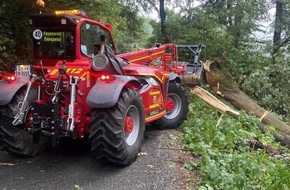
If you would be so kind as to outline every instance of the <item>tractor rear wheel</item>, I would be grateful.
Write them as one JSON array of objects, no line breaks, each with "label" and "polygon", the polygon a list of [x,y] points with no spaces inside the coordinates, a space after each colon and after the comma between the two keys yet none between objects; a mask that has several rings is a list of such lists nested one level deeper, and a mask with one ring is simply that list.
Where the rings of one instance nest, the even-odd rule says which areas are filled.
[{"label": "tractor rear wheel", "polygon": [[[40,133],[36,134],[32,134],[28,133],[25,129],[29,123],[29,118],[26,118],[27,122],[16,126],[15,127],[12,123],[16,114],[18,110],[18,103],[24,100],[25,92],[23,89],[16,93],[14,97],[9,104],[1,107],[0,132],[0,150],[5,150],[12,155],[16,156],[27,157],[35,156],[41,153],[48,147],[50,142],[48,137],[41,135]],[[34,88],[30,93],[30,95],[28,98],[29,103],[36,99],[36,92]]]},{"label": "tractor rear wheel", "polygon": [[189,110],[188,106],[189,104],[188,96],[185,89],[182,85],[182,84],[175,82],[171,82],[169,85],[167,100],[167,114],[163,117],[153,122],[152,124],[160,129],[171,129],[178,128],[183,122],[183,121],[187,119],[187,115]]},{"label": "tractor rear wheel", "polygon": [[111,108],[103,109],[96,109],[92,111],[91,116],[91,120],[90,127],[91,131],[89,137],[91,141],[91,148],[95,158],[114,163],[120,165],[130,165],[136,158],[141,148],[142,143],[144,136],[145,125],[144,122],[144,114],[142,101],[140,96],[138,92],[132,89],[126,89],[122,91],[122,92],[116,105]]}]

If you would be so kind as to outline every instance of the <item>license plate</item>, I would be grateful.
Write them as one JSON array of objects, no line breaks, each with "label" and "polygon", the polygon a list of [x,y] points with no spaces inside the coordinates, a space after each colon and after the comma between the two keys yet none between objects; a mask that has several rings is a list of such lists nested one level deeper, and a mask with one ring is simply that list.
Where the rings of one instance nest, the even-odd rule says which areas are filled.
[{"label": "license plate", "polygon": [[31,74],[31,65],[16,65],[15,68],[15,75],[18,76],[30,76]]}]

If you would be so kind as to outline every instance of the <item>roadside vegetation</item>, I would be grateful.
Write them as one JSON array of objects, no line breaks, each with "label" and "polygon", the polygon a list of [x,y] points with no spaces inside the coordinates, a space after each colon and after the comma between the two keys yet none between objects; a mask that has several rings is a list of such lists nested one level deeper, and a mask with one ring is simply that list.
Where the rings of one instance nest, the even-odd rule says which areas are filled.
[{"label": "roadside vegetation", "polygon": [[272,135],[274,128],[267,132],[263,133],[259,130],[256,118],[241,112],[241,116],[237,119],[230,116],[221,114],[197,98],[192,96],[190,107],[190,113],[188,121],[183,125],[183,130],[184,144],[185,148],[189,150],[193,156],[193,161],[185,164],[186,169],[198,171],[202,182],[197,189],[202,190],[232,190],[239,189],[250,190],[252,189],[267,190],[279,189],[284,190],[290,189],[290,185],[289,181],[290,177],[290,151],[286,147],[282,146],[275,141]]}]

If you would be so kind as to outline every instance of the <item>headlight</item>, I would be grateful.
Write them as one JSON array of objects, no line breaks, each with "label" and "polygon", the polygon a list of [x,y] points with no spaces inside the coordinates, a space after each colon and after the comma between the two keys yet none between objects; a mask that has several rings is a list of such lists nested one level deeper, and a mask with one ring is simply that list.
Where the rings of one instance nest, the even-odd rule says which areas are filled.
[{"label": "headlight", "polygon": [[99,71],[104,70],[109,62],[108,58],[103,54],[97,54],[97,55],[93,57],[92,66],[92,67],[95,71]]}]

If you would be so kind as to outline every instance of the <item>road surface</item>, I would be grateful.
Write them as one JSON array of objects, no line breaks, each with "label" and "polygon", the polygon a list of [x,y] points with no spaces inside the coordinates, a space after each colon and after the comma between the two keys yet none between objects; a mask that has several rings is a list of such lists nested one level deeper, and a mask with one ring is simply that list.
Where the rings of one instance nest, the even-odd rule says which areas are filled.
[{"label": "road surface", "polygon": [[179,133],[175,130],[149,130],[146,131],[143,146],[140,155],[134,163],[127,167],[119,167],[102,163],[99,161],[91,159],[90,151],[87,145],[77,142],[71,142],[63,143],[57,148],[49,151],[37,157],[31,158],[16,158],[9,155],[5,152],[0,152],[0,190],[42,190],[116,190],[168,190],[193,189],[198,180],[194,172],[188,172],[183,167],[184,162],[188,161],[189,157],[188,153],[179,149]]}]

